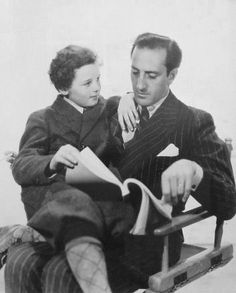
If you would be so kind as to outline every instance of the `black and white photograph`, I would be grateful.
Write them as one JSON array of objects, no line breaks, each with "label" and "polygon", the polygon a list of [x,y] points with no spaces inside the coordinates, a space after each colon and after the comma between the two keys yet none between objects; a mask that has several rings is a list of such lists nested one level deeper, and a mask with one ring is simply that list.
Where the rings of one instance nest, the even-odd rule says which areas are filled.
[{"label": "black and white photograph", "polygon": [[0,293],[224,293],[235,293],[236,207],[236,82],[236,0],[0,0],[0,73],[2,102],[0,109]]}]

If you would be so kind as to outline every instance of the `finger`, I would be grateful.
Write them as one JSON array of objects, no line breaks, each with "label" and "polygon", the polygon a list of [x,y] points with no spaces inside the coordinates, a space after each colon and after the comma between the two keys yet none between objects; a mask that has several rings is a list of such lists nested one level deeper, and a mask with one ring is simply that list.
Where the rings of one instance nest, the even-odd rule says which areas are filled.
[{"label": "finger", "polygon": [[[133,100],[132,101],[132,102],[129,109],[129,112],[132,112],[133,116],[134,116],[135,120],[139,120],[139,114],[137,108],[137,107],[134,102]],[[132,99],[133,99],[134,98],[134,94],[132,97]]]},{"label": "finger", "polygon": [[65,148],[61,149],[60,151],[60,155],[61,155],[67,158],[68,156],[68,158],[72,163],[76,164],[78,163],[78,159],[77,159],[80,152],[77,148],[71,145],[66,145]]},{"label": "finger", "polygon": [[177,191],[178,195],[183,195],[184,193],[185,185],[185,183],[182,177],[181,179],[179,179],[178,183],[178,187]]},{"label": "finger", "polygon": [[136,107],[135,107],[133,111],[134,116],[136,121],[139,120],[140,120],[139,115],[139,114]]},{"label": "finger", "polygon": [[192,179],[191,181],[191,176],[187,176],[185,182],[184,194],[182,200],[184,202],[186,202],[191,192],[191,185]]},{"label": "finger", "polygon": [[64,160],[66,160],[68,163],[73,165],[73,166],[78,164],[78,160],[76,158],[73,154],[74,153],[67,153],[62,156]]},{"label": "finger", "polygon": [[57,154],[52,161],[50,168],[53,169],[57,168],[57,166],[62,164],[63,165],[68,166],[66,167],[73,168],[77,163],[77,162],[74,157],[67,153],[65,154],[60,152],[60,153]]},{"label": "finger", "polygon": [[119,114],[118,115],[118,120],[121,128],[124,132],[126,129],[126,127],[124,122],[123,115]]},{"label": "finger", "polygon": [[128,130],[133,131],[134,131],[134,127],[131,120],[130,119],[129,115],[127,114],[126,113],[123,117],[125,122],[125,124]]},{"label": "finger", "polygon": [[170,179],[171,196],[171,203],[172,201],[173,205],[176,205],[178,201],[177,195],[178,193],[178,181],[176,176],[172,176]]},{"label": "finger", "polygon": [[185,202],[183,203],[187,202],[188,199],[190,195],[190,192],[186,192],[182,198],[182,202]]},{"label": "finger", "polygon": [[127,115],[129,115],[129,118],[131,122],[134,129],[137,127],[137,121],[139,124],[139,115],[137,119],[135,112],[131,111],[133,112],[131,112]]},{"label": "finger", "polygon": [[58,158],[56,161],[55,159],[56,163],[53,164],[57,166],[58,166],[62,164],[63,165],[70,168],[74,168],[74,164],[70,162],[70,161],[63,157]]},{"label": "finger", "polygon": [[63,153],[70,153],[74,155],[76,157],[80,151],[75,147],[69,144],[65,145],[63,149]]},{"label": "finger", "polygon": [[161,179],[162,196],[162,200],[165,202],[170,203],[171,201],[171,188],[168,176],[165,175],[165,173],[163,173]]}]

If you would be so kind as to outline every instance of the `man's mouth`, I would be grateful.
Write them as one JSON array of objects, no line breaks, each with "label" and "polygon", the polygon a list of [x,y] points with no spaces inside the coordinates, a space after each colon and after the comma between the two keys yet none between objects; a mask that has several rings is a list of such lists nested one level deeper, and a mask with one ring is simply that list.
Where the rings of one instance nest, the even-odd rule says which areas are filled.
[{"label": "man's mouth", "polygon": [[146,93],[136,93],[136,96],[141,98],[145,98],[149,95]]}]

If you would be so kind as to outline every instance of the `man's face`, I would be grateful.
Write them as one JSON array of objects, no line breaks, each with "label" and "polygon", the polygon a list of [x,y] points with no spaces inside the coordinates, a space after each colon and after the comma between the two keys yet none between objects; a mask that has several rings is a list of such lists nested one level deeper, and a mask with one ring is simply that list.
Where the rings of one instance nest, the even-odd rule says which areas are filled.
[{"label": "man's face", "polygon": [[75,76],[71,86],[68,91],[69,99],[76,103],[78,105],[82,107],[91,107],[97,104],[100,93],[100,78],[99,65],[95,63],[93,64],[85,65],[80,68],[75,70]]},{"label": "man's face", "polygon": [[131,73],[131,79],[136,102],[142,106],[149,106],[154,104],[167,95],[170,83],[174,80],[171,72],[167,77],[167,69],[165,65],[166,55],[167,54],[165,49],[160,49],[138,48],[136,47],[133,52],[132,56]]}]

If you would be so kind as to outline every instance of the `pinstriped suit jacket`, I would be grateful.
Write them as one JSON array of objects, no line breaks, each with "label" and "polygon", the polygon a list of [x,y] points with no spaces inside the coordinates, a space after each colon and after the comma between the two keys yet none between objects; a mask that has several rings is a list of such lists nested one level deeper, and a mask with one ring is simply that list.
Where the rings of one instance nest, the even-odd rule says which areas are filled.
[{"label": "pinstriped suit jacket", "polygon": [[[169,96],[149,120],[146,128],[139,132],[139,134],[125,145],[125,150],[123,158],[120,163],[120,173],[123,178],[131,177],[136,178],[146,184],[157,197],[161,198],[161,174],[166,169],[175,161],[181,159],[188,159],[196,162],[203,168],[204,174],[203,179],[195,192],[191,193],[193,197],[212,213],[223,219],[229,219],[233,217],[236,211],[236,195],[233,174],[228,151],[224,142],[216,134],[213,120],[210,114],[204,111],[187,106],[180,101],[170,92]],[[179,150],[179,155],[175,157],[156,157],[160,152],[167,147],[172,142]],[[178,205],[174,208],[174,213],[177,213],[185,207]]]}]

